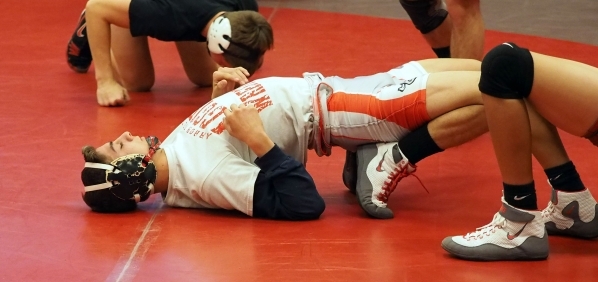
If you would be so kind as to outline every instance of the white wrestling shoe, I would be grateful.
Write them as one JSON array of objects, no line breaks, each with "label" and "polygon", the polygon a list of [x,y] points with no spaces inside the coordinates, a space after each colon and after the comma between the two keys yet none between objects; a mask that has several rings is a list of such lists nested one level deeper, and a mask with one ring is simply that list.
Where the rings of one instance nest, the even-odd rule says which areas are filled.
[{"label": "white wrestling shoe", "polygon": [[548,258],[549,249],[548,238],[544,225],[544,220],[540,211],[530,211],[518,209],[511,206],[506,203],[503,198],[502,208],[495,214],[491,223],[463,236],[458,236],[448,237],[443,240],[441,246],[448,252],[455,257],[467,260],[489,261],[508,260],[539,260]]},{"label": "white wrestling shoe", "polygon": [[590,239],[598,237],[598,206],[596,201],[592,196],[588,189],[578,192],[566,192],[553,189],[551,200],[546,208],[541,212],[544,218],[547,231],[549,235],[559,235],[568,236],[586,239]]},{"label": "white wrestling shoe", "polygon": [[395,217],[393,213],[387,206],[387,202],[390,195],[395,189],[399,181],[403,178],[412,174],[416,170],[416,166],[409,163],[398,147],[398,141],[391,143],[386,143],[370,144],[359,146],[357,150],[357,180],[356,193],[361,207],[369,215],[375,218],[386,219]]}]

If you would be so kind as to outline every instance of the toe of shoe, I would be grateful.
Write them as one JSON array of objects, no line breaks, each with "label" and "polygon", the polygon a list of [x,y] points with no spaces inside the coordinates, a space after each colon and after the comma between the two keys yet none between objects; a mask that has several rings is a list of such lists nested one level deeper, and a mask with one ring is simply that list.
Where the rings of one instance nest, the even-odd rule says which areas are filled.
[{"label": "toe of shoe", "polygon": [[379,207],[372,203],[364,205],[362,205],[363,208],[369,216],[379,219],[389,219],[394,218],[394,214],[392,210],[386,207]]}]

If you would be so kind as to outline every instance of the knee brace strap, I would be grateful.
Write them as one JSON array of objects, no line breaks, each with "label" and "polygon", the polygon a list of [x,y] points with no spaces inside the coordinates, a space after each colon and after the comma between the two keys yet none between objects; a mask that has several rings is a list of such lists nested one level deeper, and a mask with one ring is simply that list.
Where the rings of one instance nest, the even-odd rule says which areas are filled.
[{"label": "knee brace strap", "polygon": [[407,13],[415,26],[422,34],[427,34],[442,24],[448,14],[443,0],[400,0],[400,3]]},{"label": "knee brace strap", "polygon": [[532,88],[534,76],[534,66],[533,59],[529,50],[519,47],[513,43],[505,43],[493,48],[484,58],[481,65],[481,74],[480,81],[478,86],[480,91],[485,94],[499,98],[508,99],[522,99],[528,97]]}]

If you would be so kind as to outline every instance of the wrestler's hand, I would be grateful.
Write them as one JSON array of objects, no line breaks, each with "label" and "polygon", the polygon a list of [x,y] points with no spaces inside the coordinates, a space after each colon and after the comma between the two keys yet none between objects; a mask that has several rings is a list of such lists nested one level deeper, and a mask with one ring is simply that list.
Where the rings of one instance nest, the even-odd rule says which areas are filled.
[{"label": "wrestler's hand", "polygon": [[224,125],[229,134],[234,137],[247,144],[258,157],[260,157],[267,153],[274,145],[273,141],[268,137],[263,126],[263,123],[256,108],[252,105],[248,106],[241,104],[237,106],[233,104],[231,107],[224,110]]},{"label": "wrestler's hand", "polygon": [[97,101],[99,105],[104,106],[122,106],[126,104],[130,99],[128,91],[117,82],[111,79],[106,81],[98,82],[97,95]]},{"label": "wrestler's hand", "polygon": [[218,70],[213,73],[213,90],[211,98],[215,98],[224,94],[231,91],[237,87],[245,84],[248,82],[249,72],[242,67],[231,68],[225,67],[219,67]]}]

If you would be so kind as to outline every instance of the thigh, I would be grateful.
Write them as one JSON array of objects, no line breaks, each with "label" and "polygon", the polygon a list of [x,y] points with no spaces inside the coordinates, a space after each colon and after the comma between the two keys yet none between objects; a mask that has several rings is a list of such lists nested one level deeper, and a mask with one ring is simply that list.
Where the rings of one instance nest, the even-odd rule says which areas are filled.
[{"label": "thigh", "polygon": [[187,76],[193,83],[199,86],[212,86],[212,73],[217,70],[218,67],[212,59],[207,51],[207,46],[205,42],[181,41],[176,42],[177,49]]},{"label": "thigh", "polygon": [[150,89],[154,82],[154,70],[148,44],[147,37],[132,37],[128,29],[117,27],[113,25],[111,29],[111,45],[113,58],[120,77],[122,82],[126,88],[132,91],[146,91]]},{"label": "thigh", "polygon": [[472,59],[443,58],[439,58],[437,59],[429,59],[417,61],[428,73],[432,73],[448,71],[480,71],[481,63],[480,61]]},{"label": "thigh", "polygon": [[598,118],[598,69],[582,63],[535,53],[531,53],[534,60],[534,83],[528,100],[542,116],[556,126],[572,134],[583,137]]},{"label": "thigh", "polygon": [[480,5],[480,0],[445,0],[446,5],[449,12],[450,14],[452,6],[453,7],[463,7],[467,8],[474,7],[479,7]]},{"label": "thigh", "polygon": [[[405,79],[383,79],[385,75],[372,76],[367,78],[372,81],[381,76],[378,80],[382,86],[368,91],[350,91],[356,89],[348,88],[349,83],[344,83],[345,88],[337,87],[329,97],[327,102],[328,120],[326,127],[330,133],[331,143],[353,151],[357,145],[375,142],[390,142],[399,140],[410,131],[421,126],[430,120],[426,110],[426,82],[428,74]],[[360,78],[350,81],[354,82],[363,80]]]},{"label": "thigh", "polygon": [[430,74],[427,81],[426,92],[426,108],[431,120],[444,114],[462,107],[473,105],[482,105],[481,93],[479,91],[478,86],[480,75],[480,71],[449,71]]}]

